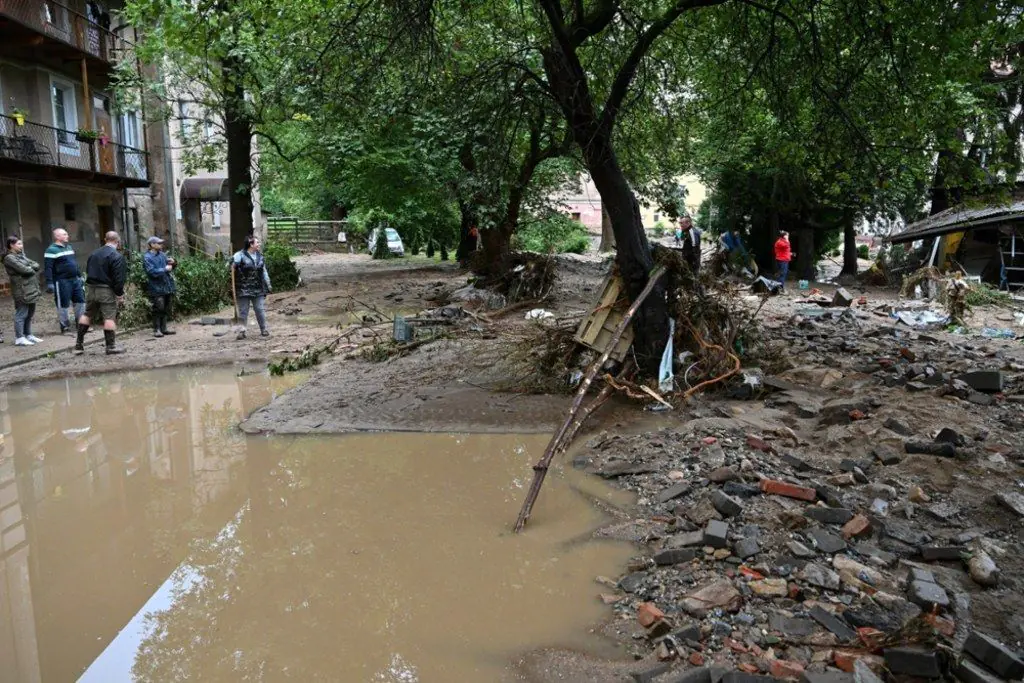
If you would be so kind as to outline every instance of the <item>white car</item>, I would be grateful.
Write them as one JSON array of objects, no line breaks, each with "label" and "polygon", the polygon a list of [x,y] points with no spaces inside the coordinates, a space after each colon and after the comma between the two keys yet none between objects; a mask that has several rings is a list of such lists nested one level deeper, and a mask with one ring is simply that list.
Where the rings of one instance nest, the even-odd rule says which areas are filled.
[{"label": "white car", "polygon": [[[399,234],[395,229],[388,227],[385,231],[388,247],[391,252],[399,256],[404,256],[404,245]],[[368,250],[371,255],[373,253],[378,239],[379,229],[375,229],[369,234],[368,245]]]}]

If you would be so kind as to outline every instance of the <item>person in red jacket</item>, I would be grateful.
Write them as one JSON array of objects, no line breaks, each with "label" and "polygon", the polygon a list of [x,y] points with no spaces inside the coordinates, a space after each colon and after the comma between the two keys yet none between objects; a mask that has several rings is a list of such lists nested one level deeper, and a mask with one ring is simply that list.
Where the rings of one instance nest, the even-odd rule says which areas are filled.
[{"label": "person in red jacket", "polygon": [[779,280],[782,285],[782,289],[785,290],[785,283],[788,276],[789,268],[792,257],[791,245],[789,239],[788,232],[784,231],[780,231],[780,235],[774,246],[775,257],[779,275]]}]

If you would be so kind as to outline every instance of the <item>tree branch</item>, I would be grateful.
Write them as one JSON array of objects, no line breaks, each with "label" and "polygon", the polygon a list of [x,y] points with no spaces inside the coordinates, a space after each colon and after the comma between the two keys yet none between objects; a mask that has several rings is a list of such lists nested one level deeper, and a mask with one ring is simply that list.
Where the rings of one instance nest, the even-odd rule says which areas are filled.
[{"label": "tree branch", "polygon": [[612,130],[623,102],[635,77],[638,68],[656,40],[681,16],[686,12],[700,8],[723,4],[727,0],[680,0],[668,10],[642,33],[627,58],[617,72],[600,118],[599,128],[607,134]]},{"label": "tree branch", "polygon": [[576,4],[577,8],[575,21],[568,29],[568,34],[573,46],[578,47],[590,37],[604,30],[614,18],[618,10],[616,0],[601,0],[588,17],[585,13],[582,0],[578,0]]}]

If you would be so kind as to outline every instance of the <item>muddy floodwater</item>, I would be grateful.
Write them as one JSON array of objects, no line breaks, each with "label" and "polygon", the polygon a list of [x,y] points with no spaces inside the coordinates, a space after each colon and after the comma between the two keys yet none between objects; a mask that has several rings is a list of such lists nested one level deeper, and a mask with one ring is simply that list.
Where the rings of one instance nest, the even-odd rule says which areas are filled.
[{"label": "muddy floodwater", "polygon": [[369,434],[329,437],[246,437],[234,428],[241,416],[270,401],[297,379],[238,374],[238,369],[190,369],[34,383],[0,391],[3,438],[0,465],[0,679],[3,683],[227,681],[380,682],[514,681],[516,656],[536,647],[557,646],[599,651],[604,644],[586,633],[606,613],[596,597],[595,575],[616,573],[632,551],[628,545],[591,541],[588,534],[604,521],[592,498],[622,499],[605,485],[568,469],[551,472],[526,535],[508,534],[546,436]]}]

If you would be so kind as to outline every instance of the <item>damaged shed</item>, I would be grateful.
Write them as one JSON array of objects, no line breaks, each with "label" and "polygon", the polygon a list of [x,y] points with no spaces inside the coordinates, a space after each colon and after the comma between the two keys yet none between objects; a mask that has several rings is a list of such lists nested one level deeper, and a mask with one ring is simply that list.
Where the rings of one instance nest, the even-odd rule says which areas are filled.
[{"label": "damaged shed", "polygon": [[892,244],[907,244],[920,241],[931,244],[926,265],[942,266],[948,262],[961,267],[969,274],[1004,289],[1024,287],[1024,196],[1019,192],[1011,199],[984,204],[958,205],[910,225],[902,232],[887,239]]}]

